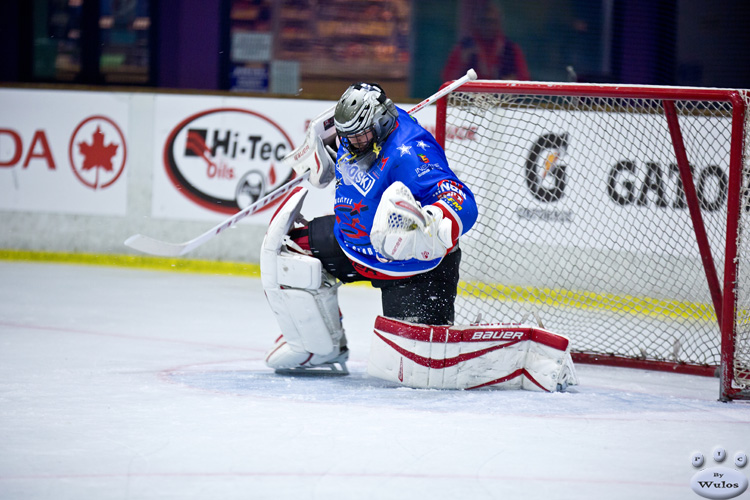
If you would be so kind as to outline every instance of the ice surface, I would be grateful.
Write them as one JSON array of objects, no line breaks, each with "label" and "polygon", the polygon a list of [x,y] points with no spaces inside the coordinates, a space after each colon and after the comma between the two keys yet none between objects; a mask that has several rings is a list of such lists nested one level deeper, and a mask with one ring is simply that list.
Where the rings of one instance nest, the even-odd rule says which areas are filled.
[{"label": "ice surface", "polygon": [[10,262],[0,262],[0,499],[195,499],[526,499],[637,498],[682,499],[699,498],[690,488],[692,452],[702,451],[710,467],[712,449],[724,446],[730,458],[738,451],[750,452],[750,403],[719,403],[717,379],[635,370],[577,365],[581,384],[573,393],[555,394],[515,391],[445,391],[404,389],[365,375],[372,323],[380,311],[379,292],[368,287],[344,286],[339,293],[352,355],[349,377],[308,378],[274,375],[261,360],[279,332],[256,278],[147,271],[121,268]]}]

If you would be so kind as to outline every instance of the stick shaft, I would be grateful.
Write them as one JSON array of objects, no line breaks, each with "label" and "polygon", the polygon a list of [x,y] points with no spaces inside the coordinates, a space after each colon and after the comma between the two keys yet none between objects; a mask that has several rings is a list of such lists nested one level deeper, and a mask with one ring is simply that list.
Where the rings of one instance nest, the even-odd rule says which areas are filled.
[{"label": "stick shaft", "polygon": [[417,112],[428,105],[438,100],[469,81],[477,79],[477,76],[474,70],[470,69],[464,76],[456,80],[447,86],[441,89],[431,96],[422,101],[409,111],[409,115]]},{"label": "stick shaft", "polygon": [[258,212],[287,194],[290,190],[309,178],[309,171],[284,184],[265,196],[197,237],[182,243],[169,243],[146,236],[138,234],[132,236],[125,241],[125,245],[141,252],[164,257],[175,257],[183,255],[200,246],[217,235],[233,226],[241,220],[248,216]]}]

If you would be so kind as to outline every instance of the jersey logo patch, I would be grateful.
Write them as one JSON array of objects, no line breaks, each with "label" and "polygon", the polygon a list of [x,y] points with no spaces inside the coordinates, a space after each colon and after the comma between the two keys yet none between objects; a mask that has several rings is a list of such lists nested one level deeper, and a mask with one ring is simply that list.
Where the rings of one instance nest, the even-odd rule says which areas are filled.
[{"label": "jersey logo patch", "polygon": [[[375,183],[379,175],[375,175],[378,169],[372,169],[368,172],[362,172],[356,164],[340,160],[337,164],[337,168],[340,171],[343,178],[347,178],[351,180],[351,184],[363,195],[367,195]],[[387,161],[387,157],[383,160]]]},{"label": "jersey logo patch", "polygon": [[403,156],[406,154],[407,154],[411,155],[411,151],[412,146],[408,146],[404,144],[403,144],[397,148],[400,152],[402,157]]},{"label": "jersey logo patch", "polygon": [[389,159],[389,157],[386,157],[381,160],[380,170],[383,171]]},{"label": "jersey logo patch", "polygon": [[369,208],[361,202],[357,202],[353,204],[337,203],[334,208],[341,232],[349,239],[369,241],[369,234],[367,233],[365,225],[361,223],[360,216],[361,212],[368,210]]}]

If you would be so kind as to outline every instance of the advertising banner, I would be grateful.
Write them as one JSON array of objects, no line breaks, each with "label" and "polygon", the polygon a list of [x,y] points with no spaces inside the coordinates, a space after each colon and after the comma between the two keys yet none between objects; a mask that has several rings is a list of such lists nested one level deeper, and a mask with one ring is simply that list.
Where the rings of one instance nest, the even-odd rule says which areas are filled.
[{"label": "advertising banner", "polygon": [[[309,121],[333,106],[335,102],[294,99],[275,99],[235,97],[156,95],[155,102],[154,184],[152,215],[161,218],[217,221],[239,211],[288,181],[293,173],[289,165],[283,164],[282,159],[303,142]],[[333,184],[323,190],[311,188],[302,214],[309,218],[333,212]],[[277,205],[271,205],[267,210],[246,219],[247,223],[263,225],[267,224]],[[418,116],[434,129],[434,110],[425,110]]]},{"label": "advertising banner", "polygon": [[[621,115],[610,113],[527,110],[525,120],[518,120],[509,111],[499,108],[488,112],[495,131],[452,142],[453,157],[469,157],[471,150],[482,150],[486,155],[475,163],[454,164],[457,173],[468,172],[479,180],[472,188],[485,205],[493,207],[490,218],[480,212],[479,224],[492,227],[493,239],[499,242],[508,240],[507,235],[523,234],[529,244],[653,254],[697,256],[698,248],[693,232],[677,229],[693,228],[666,121],[660,115],[638,114]],[[681,122],[697,193],[711,244],[717,247],[722,243],[727,200],[729,140],[715,140],[710,148],[695,148],[706,139],[696,136],[697,131],[708,129],[699,123],[706,120],[725,120],[728,131],[729,119],[703,116],[683,116]],[[650,239],[632,238],[635,233],[653,235]],[[647,146],[641,139],[645,134],[649,138]]]},{"label": "advertising banner", "polygon": [[124,94],[85,92],[52,92],[37,90],[8,90],[0,93],[0,210],[126,216],[127,186],[125,174],[128,160],[128,97]]},{"label": "advertising banner", "polygon": [[[288,181],[293,174],[292,169],[281,160],[302,142],[305,134],[307,121],[333,105],[333,102],[230,97],[157,95],[155,101],[154,183],[152,213],[154,217],[195,220],[220,220],[244,208]],[[254,224],[267,224],[275,208],[270,206],[267,211],[245,219]],[[323,211],[326,202],[315,202],[327,198],[318,190],[312,190],[307,203]]]}]

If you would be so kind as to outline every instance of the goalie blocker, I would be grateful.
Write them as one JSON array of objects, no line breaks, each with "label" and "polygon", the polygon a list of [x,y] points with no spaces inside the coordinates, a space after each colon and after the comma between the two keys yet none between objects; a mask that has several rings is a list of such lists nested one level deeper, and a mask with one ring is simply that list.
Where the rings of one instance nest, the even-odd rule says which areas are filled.
[{"label": "goalie blocker", "polygon": [[575,370],[569,351],[569,341],[565,337],[537,327],[505,324],[458,326],[434,326],[405,322],[380,316],[376,319],[367,371],[372,376],[416,388],[457,389],[521,389],[552,392],[565,390],[568,386],[578,384]]}]

